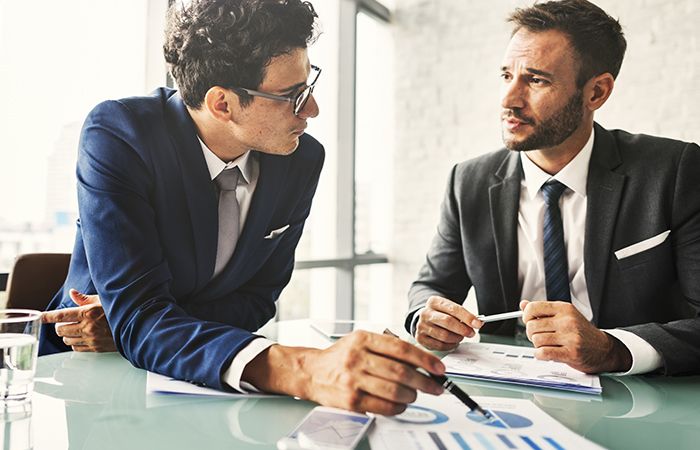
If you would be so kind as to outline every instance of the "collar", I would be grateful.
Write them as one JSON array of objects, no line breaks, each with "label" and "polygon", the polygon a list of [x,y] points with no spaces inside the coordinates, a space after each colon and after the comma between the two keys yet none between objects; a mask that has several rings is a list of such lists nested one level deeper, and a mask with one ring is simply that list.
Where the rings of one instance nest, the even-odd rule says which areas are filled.
[{"label": "collar", "polygon": [[238,167],[246,183],[250,183],[253,173],[253,169],[252,165],[253,159],[250,150],[245,153],[234,160],[227,163],[223,161],[210,150],[198,135],[198,139],[200,143],[211,179],[213,180],[223,171]]},{"label": "collar", "polygon": [[595,135],[595,129],[593,129],[588,140],[579,153],[563,168],[553,176],[543,171],[526,156],[526,152],[520,152],[521,163],[523,170],[523,181],[530,199],[534,199],[543,184],[551,179],[555,179],[565,185],[574,192],[586,198],[586,192],[588,169],[593,147]]}]

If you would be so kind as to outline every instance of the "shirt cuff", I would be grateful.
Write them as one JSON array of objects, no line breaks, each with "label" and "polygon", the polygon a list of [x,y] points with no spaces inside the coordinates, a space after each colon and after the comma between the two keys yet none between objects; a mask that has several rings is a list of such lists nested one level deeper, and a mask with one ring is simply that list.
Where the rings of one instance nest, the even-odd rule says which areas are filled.
[{"label": "shirt cuff", "polygon": [[626,346],[632,357],[632,364],[630,369],[626,372],[616,372],[607,374],[617,376],[644,374],[663,367],[663,360],[659,352],[646,341],[634,333],[625,330],[617,329],[602,330],[616,338]]},{"label": "shirt cuff", "polygon": [[415,339],[415,334],[417,325],[421,312],[427,308],[425,307],[421,307],[423,308],[420,308],[414,312],[410,327],[410,333]]},{"label": "shirt cuff", "polygon": [[249,383],[240,380],[246,365],[265,350],[276,343],[266,338],[258,337],[248,343],[243,349],[239,351],[233,359],[229,367],[224,373],[222,377],[223,382],[238,392],[247,393],[260,392],[256,387]]}]

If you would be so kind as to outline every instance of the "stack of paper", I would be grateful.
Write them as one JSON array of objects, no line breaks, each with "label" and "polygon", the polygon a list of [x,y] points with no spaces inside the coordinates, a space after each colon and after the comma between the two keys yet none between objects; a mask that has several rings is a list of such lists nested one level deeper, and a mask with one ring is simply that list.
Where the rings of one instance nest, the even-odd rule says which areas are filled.
[{"label": "stack of paper", "polygon": [[377,416],[374,428],[369,437],[372,450],[390,450],[399,448],[403,450],[511,450],[515,449],[530,450],[536,449],[561,450],[599,450],[603,448],[571,431],[549,416],[528,400],[501,398],[475,397],[477,402],[492,413],[495,419],[490,421],[470,411],[457,399],[447,392],[439,396],[435,396],[419,393],[418,399],[403,414],[393,417]]},{"label": "stack of paper", "polygon": [[573,391],[583,393],[600,394],[602,390],[598,376],[586,374],[576,370],[563,363],[537,360],[534,355],[535,348],[495,344],[473,343],[463,343],[455,351],[443,358],[447,374],[451,376],[503,382]]}]

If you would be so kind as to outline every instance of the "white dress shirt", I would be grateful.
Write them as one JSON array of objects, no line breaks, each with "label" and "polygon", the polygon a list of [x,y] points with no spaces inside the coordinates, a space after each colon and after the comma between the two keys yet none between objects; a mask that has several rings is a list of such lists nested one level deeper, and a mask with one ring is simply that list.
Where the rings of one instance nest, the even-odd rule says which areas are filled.
[{"label": "white dress shirt", "polygon": [[[257,184],[259,176],[259,163],[253,152],[249,151],[239,157],[235,160],[227,163],[218,158],[198,137],[212,181],[223,171],[238,167],[242,175],[239,179],[236,190],[236,197],[238,201],[240,214],[239,229],[243,232],[246,219]],[[258,391],[255,387],[245,382],[241,382],[242,373],[247,364],[259,354],[276,342],[264,338],[258,337],[247,344],[244,348],[239,351],[232,361],[230,367],[223,373],[223,382],[239,392],[252,391]]]},{"label": "white dress shirt", "polygon": [[[518,237],[518,281],[522,299],[533,300],[546,300],[543,242],[543,226],[546,206],[540,187],[552,178],[567,186],[559,201],[563,226],[569,271],[571,299],[572,304],[587,320],[591,321],[593,314],[588,293],[584,270],[584,258],[585,229],[587,205],[586,196],[588,169],[594,142],[594,130],[590,138],[575,158],[556,174],[552,176],[546,173],[530,160],[525,151],[520,153],[524,176],[521,183],[517,233]],[[661,356],[649,343],[633,333],[618,329],[603,330],[620,340],[630,351],[633,361],[630,370],[621,374],[627,375],[650,372],[662,366]]]}]

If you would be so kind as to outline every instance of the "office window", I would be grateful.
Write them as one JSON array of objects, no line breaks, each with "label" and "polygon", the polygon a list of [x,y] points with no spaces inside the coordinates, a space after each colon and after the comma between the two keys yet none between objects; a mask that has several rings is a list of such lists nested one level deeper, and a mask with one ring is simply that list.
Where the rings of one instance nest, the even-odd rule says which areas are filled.
[{"label": "office window", "polygon": [[[281,296],[278,319],[293,319],[302,317],[385,320],[381,307],[368,308],[368,292],[388,291],[391,281],[391,271],[385,253],[389,248],[391,219],[393,135],[392,58],[393,50],[391,34],[386,23],[388,10],[375,1],[342,2],[329,0],[313,3],[319,12],[322,33],[319,40],[309,51],[311,60],[325,69],[315,94],[321,110],[319,117],[310,121],[309,132],[323,143],[326,149],[326,161],[310,218],[296,253],[299,263],[290,284]],[[305,277],[298,272],[310,267],[315,271],[321,268],[335,268],[326,276]],[[375,264],[383,265],[382,269],[364,268]],[[376,15],[377,11],[386,13],[383,19]]]},{"label": "office window", "polygon": [[[394,140],[393,85],[392,35],[388,24],[372,15],[361,11],[357,14],[356,29],[355,151],[355,252],[359,255],[384,254],[390,250],[392,217]],[[354,314],[356,319],[376,321],[387,321],[391,319],[390,298],[392,280],[390,264],[356,266],[355,275]]]},{"label": "office window", "polygon": [[0,190],[3,200],[0,210],[0,272],[8,272],[16,255],[29,252],[70,252],[73,244],[77,214],[75,167],[78,139],[83,120],[91,108],[102,100],[143,94],[165,82],[165,65],[157,50],[162,44],[164,17],[167,0],[75,0],[67,1],[41,0],[32,2],[3,0],[0,4],[0,84],[3,88],[3,99],[0,105],[0,135],[4,138],[0,153]]}]

